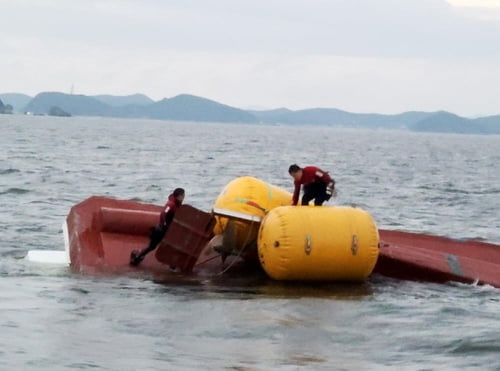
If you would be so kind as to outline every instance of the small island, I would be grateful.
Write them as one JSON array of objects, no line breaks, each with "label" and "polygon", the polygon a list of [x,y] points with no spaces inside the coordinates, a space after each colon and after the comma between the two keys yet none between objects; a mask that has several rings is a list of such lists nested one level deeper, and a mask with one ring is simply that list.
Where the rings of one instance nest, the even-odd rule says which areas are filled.
[{"label": "small island", "polygon": [[49,109],[48,114],[50,116],[67,117],[71,117],[71,114],[65,111],[64,110],[57,106],[53,106]]},{"label": "small island", "polygon": [[8,104],[4,104],[1,99],[0,102],[0,114],[12,114],[13,110],[13,109],[12,105]]}]

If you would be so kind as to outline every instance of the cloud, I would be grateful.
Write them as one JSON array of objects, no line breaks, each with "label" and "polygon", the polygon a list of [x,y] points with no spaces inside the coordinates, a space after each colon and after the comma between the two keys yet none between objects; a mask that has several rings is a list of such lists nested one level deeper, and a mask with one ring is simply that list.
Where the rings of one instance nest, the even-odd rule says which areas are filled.
[{"label": "cloud", "polygon": [[[158,51],[154,55],[110,52],[98,49],[87,49],[81,54],[68,57],[63,54],[55,54],[52,60],[38,59],[37,54],[26,51],[21,62],[11,59],[3,62],[10,63],[13,81],[29,81],[31,90],[25,92],[35,94],[40,91],[53,90],[69,92],[72,85],[76,94],[132,94],[138,92],[145,93],[155,100],[186,93],[207,97],[237,107],[259,106],[271,108],[286,107],[297,109],[316,107],[334,107],[355,112],[397,113],[409,110],[435,111],[444,109],[467,116],[498,113],[500,90],[500,72],[497,61],[459,60],[433,60],[413,58],[377,58],[327,56],[319,54],[302,55],[269,53],[189,52]],[[38,69],[31,69],[30,65],[37,63]]]},{"label": "cloud", "polygon": [[455,7],[454,11],[462,17],[482,21],[487,21],[496,23],[500,22],[500,0],[448,0],[449,3]]},{"label": "cloud", "polygon": [[488,8],[499,8],[500,6],[500,0],[447,0],[447,2],[454,6],[463,7]]},{"label": "cloud", "polygon": [[0,70],[9,72],[3,75],[2,90],[33,94],[47,90],[69,91],[74,83],[76,94],[129,94],[141,92],[157,99],[183,93],[196,94],[240,107],[255,105],[270,107],[286,106],[294,109],[317,106],[336,107],[357,112],[399,112],[407,110],[432,110],[445,109],[467,115],[498,113],[500,90],[500,22],[494,19],[484,20],[474,8],[456,7],[443,0],[267,0],[239,1],[227,0],[170,2],[158,0],[45,0],[0,0]]},{"label": "cloud", "polygon": [[38,37],[40,44],[59,45],[78,43],[113,49],[118,48],[206,51],[276,52],[309,53],[344,56],[391,57],[429,57],[500,56],[500,48],[491,48],[492,44],[500,44],[500,24],[468,18],[456,12],[445,0],[331,0],[287,1],[283,0],[251,1],[218,0],[214,1],[188,1],[176,3],[153,0],[148,1],[130,0],[72,1],[55,0],[44,2],[18,0],[12,5],[0,4],[4,18],[2,31],[21,36]]}]

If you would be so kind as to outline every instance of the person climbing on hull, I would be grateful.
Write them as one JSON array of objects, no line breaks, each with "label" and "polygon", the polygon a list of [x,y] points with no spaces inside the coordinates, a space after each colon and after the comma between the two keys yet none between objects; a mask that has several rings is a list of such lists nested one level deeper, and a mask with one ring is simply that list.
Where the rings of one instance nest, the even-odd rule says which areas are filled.
[{"label": "person climbing on hull", "polygon": [[132,250],[130,258],[130,264],[134,266],[139,265],[147,254],[155,249],[162,240],[166,233],[174,217],[176,211],[181,206],[185,196],[185,191],[181,188],[176,188],[169,196],[167,201],[160,215],[160,220],[158,225],[153,228],[150,237],[150,242],[148,246],[142,250]]},{"label": "person climbing on hull", "polygon": [[296,164],[292,164],[289,168],[289,174],[294,180],[294,191],[292,204],[297,205],[299,198],[302,184],[304,187],[304,192],[301,203],[303,205],[308,205],[311,200],[314,200],[314,204],[318,207],[335,195],[335,180],[330,177],[328,173],[315,166],[307,166],[302,168]]}]

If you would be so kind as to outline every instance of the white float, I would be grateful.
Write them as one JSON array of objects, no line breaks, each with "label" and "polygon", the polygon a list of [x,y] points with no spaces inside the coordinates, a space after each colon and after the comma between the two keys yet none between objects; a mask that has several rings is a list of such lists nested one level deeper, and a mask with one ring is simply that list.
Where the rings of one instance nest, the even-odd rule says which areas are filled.
[{"label": "white float", "polygon": [[46,264],[69,265],[70,263],[69,251],[68,230],[67,226],[66,221],[64,221],[62,227],[64,238],[65,250],[29,250],[25,258],[27,260],[31,262],[42,263]]}]

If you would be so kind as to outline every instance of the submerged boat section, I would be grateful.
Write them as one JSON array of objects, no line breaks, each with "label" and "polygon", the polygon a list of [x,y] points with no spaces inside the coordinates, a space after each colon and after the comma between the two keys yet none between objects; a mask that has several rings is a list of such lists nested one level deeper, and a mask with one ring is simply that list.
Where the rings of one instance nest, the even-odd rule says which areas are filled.
[{"label": "submerged boat section", "polygon": [[380,239],[380,248],[378,261],[375,267],[375,272],[387,276],[402,279],[437,282],[443,282],[454,281],[466,283],[488,284],[500,288],[500,246],[486,242],[466,240],[456,240],[451,238],[415,233],[379,229]]}]

